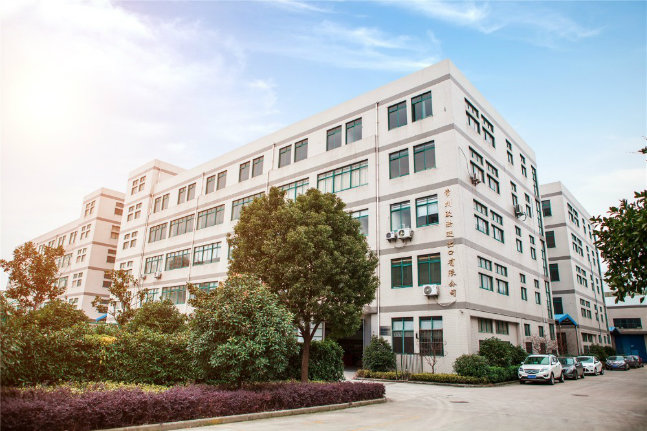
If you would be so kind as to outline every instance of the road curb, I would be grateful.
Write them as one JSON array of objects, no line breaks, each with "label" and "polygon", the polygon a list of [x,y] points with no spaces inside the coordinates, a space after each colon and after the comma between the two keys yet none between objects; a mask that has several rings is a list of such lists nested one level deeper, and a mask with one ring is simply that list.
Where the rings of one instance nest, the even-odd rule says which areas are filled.
[{"label": "road curb", "polygon": [[377,379],[369,378],[363,378],[357,377],[353,380],[367,381],[380,382],[403,383],[421,384],[428,385],[447,386],[454,387],[477,388],[488,388],[493,387],[504,386],[518,383],[518,380],[497,383],[485,384],[464,384],[454,383],[432,382],[422,381],[400,380]]},{"label": "road curb", "polygon": [[383,403],[387,401],[386,397],[377,399],[357,401],[339,404],[317,406],[286,410],[282,410],[227,416],[216,417],[164,423],[140,425],[106,429],[100,431],[163,431],[231,423],[278,417],[339,410],[344,409]]}]

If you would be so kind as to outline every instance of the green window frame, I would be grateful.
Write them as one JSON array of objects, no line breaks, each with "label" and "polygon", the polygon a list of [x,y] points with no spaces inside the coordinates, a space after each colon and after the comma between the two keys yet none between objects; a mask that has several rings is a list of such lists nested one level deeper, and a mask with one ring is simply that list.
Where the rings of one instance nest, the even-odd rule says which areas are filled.
[{"label": "green window frame", "polygon": [[368,184],[368,160],[359,162],[319,174],[317,181],[317,188],[323,193],[336,193]]},{"label": "green window frame", "polygon": [[165,239],[166,238],[167,224],[168,223],[164,223],[159,225],[154,226],[149,229],[149,235],[148,242],[150,243]]},{"label": "green window frame", "polygon": [[216,190],[220,190],[224,188],[226,185],[226,183],[227,171],[223,171],[217,174],[217,181]]},{"label": "green window frame", "polygon": [[413,287],[412,262],[411,256],[406,258],[391,259],[391,286],[393,289],[402,288],[406,288]]},{"label": "green window frame", "polygon": [[356,220],[360,223],[360,233],[365,236],[368,236],[368,222],[369,224],[368,215],[368,208],[363,210],[355,211],[350,213],[351,217]]},{"label": "green window frame", "polygon": [[220,205],[212,208],[198,212],[197,222],[196,227],[197,230],[224,223],[224,205]]},{"label": "green window frame", "polygon": [[414,122],[428,117],[433,115],[432,110],[432,98],[431,91],[428,91],[411,99],[412,113],[412,122]]},{"label": "green window frame", "polygon": [[508,335],[509,333],[509,326],[508,322],[500,321],[496,320],[496,333],[499,334]]},{"label": "green window frame", "polygon": [[338,126],[331,129],[327,130],[326,139],[326,150],[329,151],[341,147],[342,143],[342,133],[341,126]]},{"label": "green window frame", "polygon": [[346,143],[347,145],[354,142],[362,139],[362,119],[360,118],[347,123],[346,124]]},{"label": "green window frame", "polygon": [[538,331],[539,337],[544,337],[545,333],[544,332],[544,327],[540,325],[539,327],[538,325]]},{"label": "green window frame", "polygon": [[194,227],[194,216],[195,215],[192,214],[170,221],[169,234],[169,238],[187,233],[192,232]]},{"label": "green window frame", "polygon": [[253,159],[252,164],[252,171],[251,176],[254,177],[261,175],[263,172],[264,155]]},{"label": "green window frame", "polygon": [[552,216],[551,200],[542,200],[541,203],[543,216],[545,217]]},{"label": "green window frame", "polygon": [[154,302],[155,300],[155,298],[158,292],[158,289],[146,289],[145,292],[144,303]]},{"label": "green window frame", "polygon": [[170,287],[163,287],[160,298],[162,301],[168,299],[174,304],[178,305],[186,303],[186,286],[172,286]]},{"label": "green window frame", "polygon": [[245,181],[246,180],[250,178],[250,163],[248,160],[247,162],[241,163],[239,169],[239,182]]},{"label": "green window frame", "polygon": [[424,356],[444,356],[443,324],[442,317],[419,317],[419,340],[420,354]]},{"label": "green window frame", "polygon": [[545,232],[546,238],[546,242],[547,248],[554,248],[556,247],[555,238],[555,232],[553,231],[547,231]]},{"label": "green window frame", "polygon": [[307,178],[301,180],[290,183],[279,187],[280,191],[286,191],[285,198],[291,200],[296,200],[296,197],[303,195],[306,191],[309,185],[309,181]]},{"label": "green window frame", "polygon": [[166,254],[165,270],[168,271],[188,267],[190,264],[190,249],[178,250],[180,251],[171,252]]},{"label": "green window frame", "polygon": [[414,354],[414,341],[413,318],[409,317],[410,318],[392,318],[392,340],[393,352],[397,354]]},{"label": "green window frame", "polygon": [[420,172],[426,170],[431,169],[436,167],[435,146],[435,143],[436,142],[433,141],[422,144],[413,147],[414,159],[414,172]]},{"label": "green window frame", "polygon": [[307,158],[308,148],[308,141],[309,140],[305,139],[303,140],[295,143],[294,158],[294,163],[298,162]]},{"label": "green window frame", "polygon": [[217,289],[219,285],[219,281],[211,281],[209,282],[205,282],[196,284],[196,287],[205,292],[208,293]]},{"label": "green window frame", "polygon": [[482,273],[479,273],[479,287],[484,290],[493,291],[493,277],[490,276]]},{"label": "green window frame", "polygon": [[232,202],[232,207],[231,220],[238,220],[243,207],[251,203],[255,199],[264,196],[264,191],[256,194],[239,199]]},{"label": "green window frame", "polygon": [[213,175],[206,178],[205,193],[206,194],[212,193],[214,191],[215,183],[215,175]]},{"label": "green window frame", "polygon": [[550,282],[560,281],[559,267],[557,263],[551,263],[549,265]]},{"label": "green window frame", "polygon": [[518,239],[516,239],[516,249],[519,253],[523,253],[523,245],[522,240]]},{"label": "green window frame", "polygon": [[388,107],[388,129],[391,130],[395,128],[401,127],[407,125],[407,107],[406,100]]},{"label": "green window frame", "polygon": [[535,300],[536,304],[540,305],[541,303],[541,297],[540,292],[535,292]]},{"label": "green window frame", "polygon": [[497,292],[502,295],[509,296],[509,287],[508,282],[503,280],[497,279]]},{"label": "green window frame", "polygon": [[478,256],[477,259],[478,263],[478,267],[490,271],[492,270],[492,262],[489,260]]},{"label": "green window frame", "polygon": [[489,235],[489,222],[483,218],[475,214],[474,216],[476,222],[475,229],[487,235]]},{"label": "green window frame", "polygon": [[200,265],[218,262],[220,261],[221,246],[221,242],[214,243],[198,246],[194,248],[193,257],[193,265]]},{"label": "green window frame", "polygon": [[145,263],[144,274],[149,274],[157,272],[162,270],[163,262],[163,255],[154,256],[146,258]]},{"label": "green window frame", "polygon": [[421,227],[439,224],[439,212],[437,195],[433,195],[429,196],[416,199],[416,226]]},{"label": "green window frame", "polygon": [[411,228],[411,217],[410,204],[409,200],[404,202],[396,203],[390,205],[390,219],[391,231],[398,230],[404,228]]},{"label": "green window frame", "polygon": [[525,336],[531,336],[530,324],[524,324],[524,332]]},{"label": "green window frame", "polygon": [[479,329],[479,333],[493,333],[493,323],[492,319],[478,318]]},{"label": "green window frame", "polygon": [[498,227],[493,224],[492,227],[493,238],[498,241],[502,243],[504,243],[504,232],[502,229]]},{"label": "green window frame", "polygon": [[390,179],[408,175],[409,173],[409,162],[408,149],[405,149],[389,154],[389,175]]},{"label": "green window frame", "polygon": [[192,183],[187,186],[187,196],[186,201],[189,201],[195,198],[196,183]]},{"label": "green window frame", "polygon": [[278,167],[280,168],[291,164],[292,162],[291,154],[292,150],[292,146],[288,145],[279,149],[279,154]]},{"label": "green window frame", "polygon": [[417,257],[418,273],[418,286],[429,285],[441,285],[441,265],[440,254],[421,255]]},{"label": "green window frame", "polygon": [[527,301],[527,290],[526,288],[522,286],[520,289],[521,291],[521,299],[525,301]]}]

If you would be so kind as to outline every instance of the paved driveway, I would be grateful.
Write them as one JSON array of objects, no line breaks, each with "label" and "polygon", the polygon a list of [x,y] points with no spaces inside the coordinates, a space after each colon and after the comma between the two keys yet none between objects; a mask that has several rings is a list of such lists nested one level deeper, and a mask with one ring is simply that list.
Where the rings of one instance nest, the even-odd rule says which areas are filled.
[{"label": "paved driveway", "polygon": [[301,430],[333,430],[356,431],[389,430],[419,431],[438,430],[534,430],[647,430],[647,368],[608,372],[604,376],[590,377],[553,386],[534,384],[518,384],[489,388],[465,388],[399,383],[386,383],[388,403],[331,412],[319,413],[197,428],[201,431],[256,430],[270,431]]}]

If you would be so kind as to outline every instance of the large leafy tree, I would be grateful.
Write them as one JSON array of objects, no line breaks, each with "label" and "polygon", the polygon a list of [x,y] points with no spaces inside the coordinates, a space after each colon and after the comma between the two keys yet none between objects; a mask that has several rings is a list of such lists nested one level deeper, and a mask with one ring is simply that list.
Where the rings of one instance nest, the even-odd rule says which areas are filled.
[{"label": "large leafy tree", "polygon": [[373,300],[378,283],[375,273],[377,259],[368,247],[365,237],[359,232],[359,223],[344,211],[345,204],[333,194],[324,194],[316,189],[311,189],[293,201],[284,199],[285,193],[272,187],[268,195],[257,199],[243,209],[239,220],[228,240],[232,250],[229,274],[250,274],[260,279],[278,296],[280,300],[294,316],[293,322],[303,340],[301,375],[301,381],[307,381],[311,340],[323,321],[333,336],[351,335],[360,324],[362,308]]},{"label": "large leafy tree", "polygon": [[120,326],[129,322],[132,318],[135,312],[135,307],[143,303],[146,296],[146,289],[142,289],[137,280],[132,275],[128,270],[117,270],[109,271],[109,275],[112,283],[108,289],[111,296],[108,305],[103,303],[104,298],[97,296],[93,300],[92,304],[99,313],[107,313],[111,315]]},{"label": "large leafy tree", "polygon": [[190,324],[191,332],[189,348],[193,355],[202,380],[226,384],[239,387],[246,382],[268,381],[280,378],[288,365],[289,359],[295,352],[296,342],[292,334],[292,316],[283,305],[279,304],[277,297],[254,276],[231,276],[213,291],[208,293],[189,285],[193,298],[189,303],[196,308]]},{"label": "large leafy tree", "polygon": [[0,266],[8,275],[9,284],[5,293],[7,298],[15,300],[20,310],[31,310],[39,308],[44,302],[53,300],[65,292],[65,287],[58,287],[58,269],[57,259],[63,255],[64,251],[63,247],[44,247],[40,253],[32,242],[27,242],[13,251],[13,259],[9,261],[0,258]]},{"label": "large leafy tree", "polygon": [[596,245],[608,267],[605,276],[605,280],[613,292],[616,298],[616,303],[624,300],[628,294],[632,298],[636,295],[642,295],[640,301],[642,302],[647,291],[647,190],[640,192],[635,192],[635,202],[630,202],[625,199],[621,201],[619,206],[610,208],[608,217],[594,217],[590,220],[595,226]]}]

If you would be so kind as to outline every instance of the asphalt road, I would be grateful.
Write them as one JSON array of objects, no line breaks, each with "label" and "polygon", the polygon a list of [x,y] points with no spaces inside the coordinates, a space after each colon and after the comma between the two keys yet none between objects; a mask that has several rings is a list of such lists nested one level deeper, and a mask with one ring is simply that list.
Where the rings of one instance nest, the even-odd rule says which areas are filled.
[{"label": "asphalt road", "polygon": [[628,371],[607,371],[604,376],[588,376],[582,380],[557,383],[553,386],[540,384],[510,385],[488,388],[468,388],[402,383],[386,383],[388,403],[336,411],[196,428],[201,431],[226,431],[230,430],[263,431],[307,430],[324,431],[337,430],[352,431],[397,430],[412,431],[447,430],[534,430],[587,430],[647,430],[647,367]]}]

